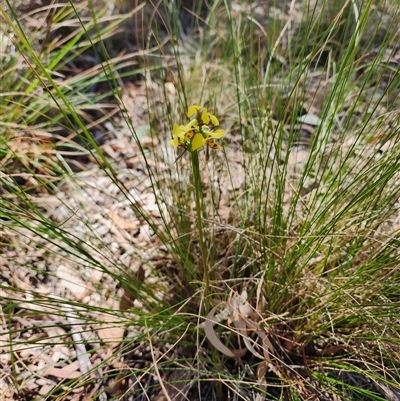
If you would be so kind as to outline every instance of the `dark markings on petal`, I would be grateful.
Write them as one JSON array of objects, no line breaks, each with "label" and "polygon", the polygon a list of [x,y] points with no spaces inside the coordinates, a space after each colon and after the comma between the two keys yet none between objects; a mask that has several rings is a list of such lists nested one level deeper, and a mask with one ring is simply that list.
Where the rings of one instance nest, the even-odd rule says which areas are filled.
[{"label": "dark markings on petal", "polygon": [[207,145],[213,149],[220,149],[220,147],[217,143],[212,140],[208,140],[207,143]]},{"label": "dark markings on petal", "polygon": [[188,131],[185,135],[185,140],[189,140],[193,138],[194,134],[194,131]]}]

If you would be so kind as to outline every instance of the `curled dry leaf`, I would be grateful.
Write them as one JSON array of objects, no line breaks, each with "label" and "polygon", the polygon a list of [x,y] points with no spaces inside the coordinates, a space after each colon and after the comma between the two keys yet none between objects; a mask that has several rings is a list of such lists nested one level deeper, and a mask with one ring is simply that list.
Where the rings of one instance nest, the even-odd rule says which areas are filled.
[{"label": "curled dry leaf", "polygon": [[255,331],[257,335],[261,338],[262,341],[263,357],[258,354],[260,356],[258,356],[253,353],[253,355],[257,356],[258,358],[263,359],[269,363],[271,364],[270,354],[274,355],[274,349],[272,344],[268,337],[267,333],[255,322],[253,320],[246,318],[244,318],[247,327],[253,331]]},{"label": "curled dry leaf", "polygon": [[262,355],[258,353],[254,347],[253,348],[252,341],[254,341],[250,339],[247,333],[247,325],[245,320],[240,317],[239,318],[239,319],[233,321],[234,325],[238,330],[238,331],[242,336],[242,337],[247,349],[256,357],[260,359],[264,359]]},{"label": "curled dry leaf", "polygon": [[213,346],[219,351],[225,355],[231,358],[238,358],[244,356],[247,351],[246,348],[235,350],[237,349],[231,350],[222,343],[217,336],[213,326],[218,322],[214,315],[217,310],[221,305],[225,305],[224,301],[212,309],[209,313],[206,318],[205,325],[204,327],[206,336]]},{"label": "curled dry leaf", "polygon": [[[219,304],[211,310],[206,319],[205,326],[205,334],[213,346],[222,353],[227,356],[232,358],[237,357],[242,357],[248,350],[256,357],[267,362],[268,364],[272,363],[270,355],[274,355],[274,348],[265,330],[256,322],[252,320],[253,310],[250,305],[246,302],[247,295],[244,291],[240,296],[237,294],[231,297],[231,301],[228,305],[224,302]],[[214,325],[222,320],[215,316],[216,311],[221,305],[225,305],[229,311],[229,320],[237,330],[236,332],[242,337],[246,348],[235,350],[231,350],[222,343],[218,337],[214,329]],[[249,337],[249,332],[254,333],[262,340],[262,345],[257,344],[253,339]],[[254,344],[262,348],[262,356],[256,349]],[[221,312],[220,316],[224,315]]]}]

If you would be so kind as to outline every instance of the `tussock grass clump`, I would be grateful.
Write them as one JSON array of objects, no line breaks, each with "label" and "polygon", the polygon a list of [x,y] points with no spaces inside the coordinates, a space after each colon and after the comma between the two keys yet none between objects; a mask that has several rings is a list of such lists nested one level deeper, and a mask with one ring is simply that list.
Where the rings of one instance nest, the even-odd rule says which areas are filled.
[{"label": "tussock grass clump", "polygon": [[[397,2],[350,1],[320,2],[203,2],[194,10],[189,4],[111,3],[95,9],[93,3],[53,3],[42,9],[19,12],[8,3],[0,9],[4,20],[3,36],[7,50],[1,54],[3,95],[0,149],[0,234],[2,263],[0,294],[2,298],[0,393],[7,399],[85,399],[296,400],[395,400],[400,398],[399,297],[400,290],[399,247],[399,100],[398,52],[400,12]],[[23,22],[33,15],[44,19],[35,29]],[[129,37],[127,23],[136,36]]]}]

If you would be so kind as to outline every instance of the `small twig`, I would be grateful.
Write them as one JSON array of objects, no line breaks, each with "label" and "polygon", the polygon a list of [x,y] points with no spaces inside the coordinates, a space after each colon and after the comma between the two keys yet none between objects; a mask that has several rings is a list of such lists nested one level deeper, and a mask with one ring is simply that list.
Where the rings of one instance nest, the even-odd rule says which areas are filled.
[{"label": "small twig", "polygon": [[67,304],[62,305],[66,311],[66,316],[69,323],[70,323],[71,329],[70,329],[76,352],[77,357],[79,364],[81,373],[85,374],[92,369],[92,365],[88,356],[88,354],[81,334],[82,328],[79,323],[80,323],[76,317],[76,313],[72,311],[71,305]]},{"label": "small twig", "polygon": [[[71,334],[75,348],[76,352],[77,359],[79,363],[81,373],[84,374],[88,373],[92,368],[92,364],[89,358],[81,333],[83,330],[82,326],[81,326],[76,314],[72,309],[71,305],[66,302],[63,306],[66,313],[66,317],[71,327]],[[98,396],[99,401],[107,401],[108,398],[103,385],[101,383],[100,387],[99,398]],[[98,379],[102,379],[97,371],[96,375]]]}]

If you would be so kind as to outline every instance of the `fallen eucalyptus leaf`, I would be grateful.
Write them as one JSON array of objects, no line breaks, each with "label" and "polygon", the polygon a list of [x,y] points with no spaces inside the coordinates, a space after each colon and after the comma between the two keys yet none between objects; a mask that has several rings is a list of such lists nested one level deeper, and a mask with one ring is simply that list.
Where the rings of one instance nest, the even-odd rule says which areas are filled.
[{"label": "fallen eucalyptus leaf", "polygon": [[225,355],[231,358],[238,358],[244,356],[247,351],[246,348],[235,350],[231,350],[222,343],[219,339],[214,329],[214,325],[219,322],[214,316],[216,311],[219,307],[226,303],[221,303],[214,307],[209,313],[206,318],[204,327],[206,336],[212,345],[219,351]]}]

